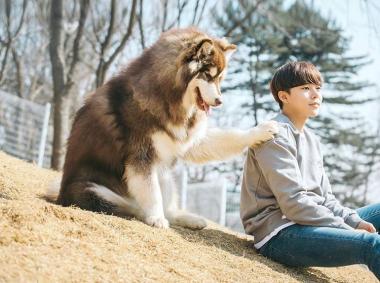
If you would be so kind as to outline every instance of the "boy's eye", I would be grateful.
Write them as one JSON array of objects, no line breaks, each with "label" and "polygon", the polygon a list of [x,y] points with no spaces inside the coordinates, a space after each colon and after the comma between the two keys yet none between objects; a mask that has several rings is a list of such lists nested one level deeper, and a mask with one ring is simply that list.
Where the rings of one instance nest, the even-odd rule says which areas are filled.
[{"label": "boy's eye", "polygon": [[309,90],[309,87],[305,86],[305,87],[300,88],[304,90]]}]

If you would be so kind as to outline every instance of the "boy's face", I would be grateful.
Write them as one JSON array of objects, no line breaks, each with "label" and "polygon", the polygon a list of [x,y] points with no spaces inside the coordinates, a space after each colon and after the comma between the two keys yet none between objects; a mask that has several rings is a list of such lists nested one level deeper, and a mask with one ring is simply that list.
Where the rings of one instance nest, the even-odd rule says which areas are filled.
[{"label": "boy's face", "polygon": [[297,113],[297,116],[301,116],[306,118],[318,116],[320,106],[322,102],[322,96],[320,90],[321,87],[319,85],[311,84],[304,84],[290,89],[289,93],[284,91],[281,96],[283,103],[283,108],[292,113]]}]

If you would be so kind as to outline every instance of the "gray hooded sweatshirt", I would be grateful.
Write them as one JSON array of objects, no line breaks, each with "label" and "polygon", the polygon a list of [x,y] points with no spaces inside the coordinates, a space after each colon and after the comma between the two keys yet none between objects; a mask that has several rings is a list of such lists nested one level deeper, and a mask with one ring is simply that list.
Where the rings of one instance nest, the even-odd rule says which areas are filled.
[{"label": "gray hooded sweatshirt", "polygon": [[342,206],[332,193],[330,184],[323,167],[323,159],[318,139],[306,126],[302,132],[298,131],[289,119],[284,114],[279,114],[273,119],[279,123],[280,132],[273,139],[256,148],[251,148],[248,153],[244,169],[241,195],[240,214],[246,233],[254,236],[255,247],[259,249],[280,231],[289,226],[295,224],[330,227],[345,229],[355,229],[361,220],[356,211]]}]

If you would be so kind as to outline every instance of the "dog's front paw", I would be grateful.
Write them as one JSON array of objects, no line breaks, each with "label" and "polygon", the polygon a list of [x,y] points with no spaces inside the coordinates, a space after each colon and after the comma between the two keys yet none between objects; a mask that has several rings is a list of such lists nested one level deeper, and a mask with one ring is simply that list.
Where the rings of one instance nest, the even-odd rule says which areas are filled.
[{"label": "dog's front paw", "polygon": [[207,223],[205,219],[199,216],[186,212],[182,212],[178,213],[172,213],[168,218],[171,224],[176,225],[177,225],[191,229],[198,230],[200,230],[206,227]]},{"label": "dog's front paw", "polygon": [[148,218],[147,216],[144,222],[149,225],[154,227],[161,228],[169,228],[169,223],[167,219],[165,217],[161,216],[149,216]]},{"label": "dog's front paw", "polygon": [[198,230],[200,230],[206,227],[207,225],[207,223],[205,219],[201,218],[196,218],[198,219],[193,219],[192,221],[188,223],[187,227],[191,229]]},{"label": "dog's front paw", "polygon": [[181,226],[191,229],[198,230],[200,230],[206,227],[207,226],[207,222],[201,217],[200,217],[193,215],[182,215],[180,220]]},{"label": "dog's front paw", "polygon": [[279,127],[277,122],[275,121],[267,121],[260,124],[252,129],[250,134],[252,135],[251,142],[251,146],[257,146],[275,137],[273,136],[279,132]]}]

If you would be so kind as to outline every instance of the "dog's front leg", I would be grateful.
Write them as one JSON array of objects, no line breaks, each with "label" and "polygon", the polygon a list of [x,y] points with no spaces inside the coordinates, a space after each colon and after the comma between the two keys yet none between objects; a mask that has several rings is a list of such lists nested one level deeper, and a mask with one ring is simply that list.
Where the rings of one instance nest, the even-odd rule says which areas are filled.
[{"label": "dog's front leg", "polygon": [[203,163],[211,161],[219,161],[227,159],[241,153],[246,147],[259,145],[273,138],[278,131],[278,126],[276,121],[267,121],[247,131],[239,130],[231,130],[209,129],[205,137],[193,146],[184,154],[183,159],[195,163]]},{"label": "dog's front leg", "polygon": [[203,229],[207,224],[205,220],[200,216],[195,215],[183,210],[179,210],[178,207],[177,190],[174,178],[170,169],[168,169],[159,171],[159,180],[161,188],[163,200],[164,208],[164,213],[171,225],[176,225],[193,229]]},{"label": "dog's front leg", "polygon": [[147,224],[155,227],[164,228],[168,228],[169,224],[167,220],[164,215],[161,192],[158,178],[157,171],[154,167],[150,168],[149,172],[142,172],[129,165],[127,165],[125,169],[125,173],[124,178],[127,183],[129,196],[134,199],[143,211],[144,215],[144,219],[141,219]]}]

